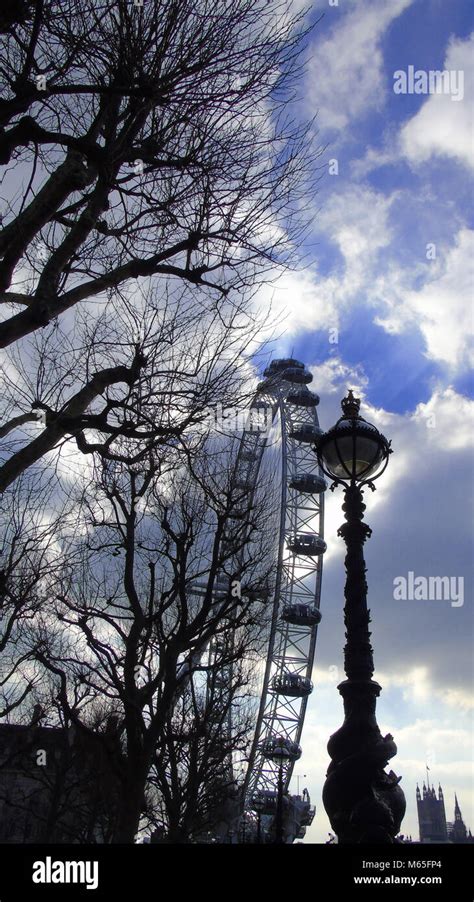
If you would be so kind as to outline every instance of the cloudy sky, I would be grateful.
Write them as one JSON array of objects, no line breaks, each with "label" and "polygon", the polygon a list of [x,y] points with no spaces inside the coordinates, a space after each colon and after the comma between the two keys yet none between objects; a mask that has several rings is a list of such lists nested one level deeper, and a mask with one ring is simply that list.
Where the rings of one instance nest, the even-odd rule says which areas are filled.
[{"label": "cloudy sky", "polygon": [[[322,425],[329,428],[338,416],[338,402],[350,385],[364,398],[364,412],[392,441],[395,452],[374,496],[369,493],[366,516],[375,533],[367,545],[369,593],[378,681],[384,686],[377,710],[381,731],[393,733],[399,749],[392,768],[402,776],[408,807],[403,829],[418,839],[415,790],[428,762],[432,779],[444,787],[448,821],[452,818],[456,790],[466,824],[474,830],[474,796],[472,786],[472,447],[473,425],[471,396],[473,251],[472,208],[472,90],[474,55],[474,17],[468,0],[341,0],[334,5],[318,0],[313,16],[325,13],[313,34],[304,94],[307,113],[317,113],[315,143],[327,147],[319,162],[322,178],[314,200],[314,225],[306,243],[305,270],[284,276],[273,295],[276,308],[286,312],[285,331],[274,356],[292,354],[310,366],[321,401],[319,412]],[[318,808],[306,840],[324,842],[330,829],[320,798],[328,758],[325,749],[328,736],[342,723],[342,702],[335,687],[342,676],[343,547],[335,532],[341,521],[341,491],[327,498],[326,533],[329,549],[325,558],[322,605],[324,615],[318,638],[315,685],[303,736],[303,757],[296,768]],[[395,600],[393,580],[412,571],[417,576],[446,576],[464,579],[464,603],[455,606],[448,600]],[[448,70],[452,94],[394,93],[394,72]]]}]

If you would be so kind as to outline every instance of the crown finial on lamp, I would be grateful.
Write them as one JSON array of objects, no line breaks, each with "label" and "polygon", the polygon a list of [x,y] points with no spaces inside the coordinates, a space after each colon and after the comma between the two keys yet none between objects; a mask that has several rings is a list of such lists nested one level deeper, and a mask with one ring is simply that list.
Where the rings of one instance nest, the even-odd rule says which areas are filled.
[{"label": "crown finial on lamp", "polygon": [[355,418],[359,417],[360,403],[360,399],[355,397],[354,397],[352,389],[349,389],[347,397],[341,401],[341,405],[344,416],[351,418]]}]

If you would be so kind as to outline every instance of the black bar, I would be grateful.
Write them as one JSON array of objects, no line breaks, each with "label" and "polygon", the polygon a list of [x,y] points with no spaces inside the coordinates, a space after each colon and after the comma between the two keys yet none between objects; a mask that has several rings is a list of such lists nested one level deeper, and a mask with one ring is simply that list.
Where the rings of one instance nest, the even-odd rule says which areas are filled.
[{"label": "black bar", "polygon": [[[32,902],[36,899],[61,902],[74,898],[138,902],[142,900],[169,899],[176,895],[183,899],[188,891],[192,900],[231,898],[255,898],[259,892],[263,899],[288,897],[297,899],[336,898],[335,893],[347,893],[346,899],[379,902],[403,894],[406,899],[430,898],[439,901],[451,898],[453,902],[471,902],[474,897],[472,875],[473,845],[404,844],[369,846],[312,845],[307,842],[290,845],[184,845],[148,844],[131,846],[35,845],[14,846],[6,844],[0,846],[0,902]],[[57,883],[37,884],[31,879],[35,862],[45,862],[49,858],[53,862],[98,862],[99,888],[88,890],[85,885]],[[49,875],[64,876],[58,865]]]}]

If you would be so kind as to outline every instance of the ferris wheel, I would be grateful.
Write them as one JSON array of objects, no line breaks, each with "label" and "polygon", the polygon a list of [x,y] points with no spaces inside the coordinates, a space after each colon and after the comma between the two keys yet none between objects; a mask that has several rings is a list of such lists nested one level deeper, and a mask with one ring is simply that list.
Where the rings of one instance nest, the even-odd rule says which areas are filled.
[{"label": "ferris wheel", "polygon": [[[295,761],[301,756],[300,742],[308,700],[313,688],[311,678],[319,623],[321,619],[320,604],[323,555],[326,549],[324,538],[324,494],[327,484],[320,470],[312,446],[321,432],[317,413],[319,396],[307,388],[313,377],[302,362],[292,359],[279,359],[272,362],[265,372],[251,405],[248,425],[241,434],[234,475],[235,485],[247,499],[256,491],[270,444],[279,456],[278,514],[276,530],[276,562],[274,592],[265,605],[265,637],[266,651],[252,743],[243,782],[243,819],[251,825],[256,813],[260,832],[262,817],[270,827],[284,796],[288,838],[302,837],[314,814],[308,794],[289,796],[288,791]],[[269,434],[277,432],[279,440],[269,443]],[[263,429],[255,428],[255,423],[263,418]]]}]

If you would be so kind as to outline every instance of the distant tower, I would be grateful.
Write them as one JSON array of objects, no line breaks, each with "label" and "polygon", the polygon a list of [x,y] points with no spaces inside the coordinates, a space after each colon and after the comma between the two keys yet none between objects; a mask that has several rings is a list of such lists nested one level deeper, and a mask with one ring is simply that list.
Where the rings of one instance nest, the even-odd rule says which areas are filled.
[{"label": "distant tower", "polygon": [[455,794],[454,823],[450,825],[449,836],[450,841],[454,843],[466,843],[468,841],[468,835],[466,827],[463,820],[457,797]]},{"label": "distant tower", "polygon": [[441,786],[439,786],[438,799],[433,786],[423,784],[423,797],[417,784],[416,795],[418,814],[420,837],[420,843],[443,843],[448,842],[448,836],[443,793]]}]

